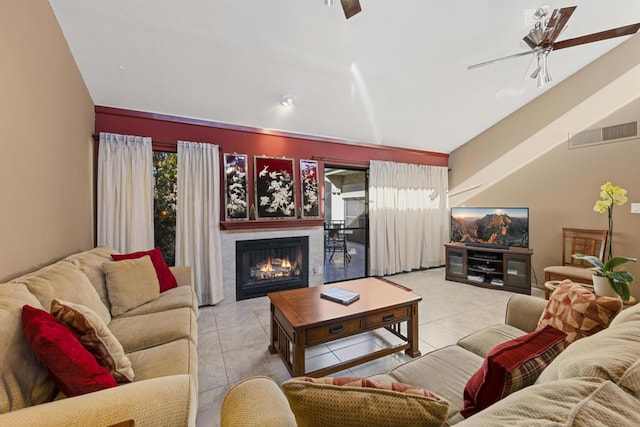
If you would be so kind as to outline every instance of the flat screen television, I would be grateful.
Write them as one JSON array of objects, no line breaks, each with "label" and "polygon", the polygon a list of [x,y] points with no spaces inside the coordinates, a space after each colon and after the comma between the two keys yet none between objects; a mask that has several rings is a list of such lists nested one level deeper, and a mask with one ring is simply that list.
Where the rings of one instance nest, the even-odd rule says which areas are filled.
[{"label": "flat screen television", "polygon": [[451,238],[453,242],[486,247],[493,246],[507,248],[512,247],[529,248],[529,208],[495,208],[453,207],[451,211]]}]

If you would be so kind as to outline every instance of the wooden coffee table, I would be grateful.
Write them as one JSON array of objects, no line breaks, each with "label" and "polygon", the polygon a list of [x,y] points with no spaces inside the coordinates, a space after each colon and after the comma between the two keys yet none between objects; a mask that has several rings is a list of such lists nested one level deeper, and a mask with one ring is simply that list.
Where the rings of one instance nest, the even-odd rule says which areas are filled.
[{"label": "wooden coffee table", "polygon": [[[268,294],[271,304],[271,342],[269,348],[270,353],[278,353],[292,376],[309,376],[320,377],[403,350],[411,357],[420,356],[418,334],[418,304],[423,298],[389,281],[373,278],[355,280],[335,283],[328,285],[277,292]],[[311,372],[305,371],[305,348],[384,327],[405,342],[334,365]],[[360,293],[360,299],[348,306],[321,298],[319,293],[331,287],[337,287]],[[408,323],[406,337],[401,331],[402,322]]]}]

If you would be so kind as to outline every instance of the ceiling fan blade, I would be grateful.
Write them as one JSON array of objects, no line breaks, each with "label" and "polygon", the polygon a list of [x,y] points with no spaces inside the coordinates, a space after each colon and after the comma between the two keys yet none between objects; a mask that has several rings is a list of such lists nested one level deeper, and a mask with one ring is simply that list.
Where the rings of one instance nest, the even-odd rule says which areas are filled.
[{"label": "ceiling fan blade", "polygon": [[531,51],[523,52],[506,56],[504,57],[498,58],[488,61],[472,65],[467,67],[468,70],[470,70],[484,66],[489,65],[494,63],[512,58],[529,55],[533,54],[536,51]]},{"label": "ceiling fan blade", "polygon": [[345,15],[346,19],[348,19],[360,12],[362,11],[361,6],[359,0],[341,0],[341,2]]},{"label": "ceiling fan blade", "polygon": [[638,23],[629,25],[596,33],[594,33],[575,38],[564,40],[559,42],[553,43],[553,50],[556,50],[571,47],[579,45],[608,39],[623,36],[634,34],[640,29],[640,23]]},{"label": "ceiling fan blade", "polygon": [[576,8],[576,6],[555,9],[544,30],[543,37],[538,45],[544,48],[550,46],[559,36],[574,12]]}]

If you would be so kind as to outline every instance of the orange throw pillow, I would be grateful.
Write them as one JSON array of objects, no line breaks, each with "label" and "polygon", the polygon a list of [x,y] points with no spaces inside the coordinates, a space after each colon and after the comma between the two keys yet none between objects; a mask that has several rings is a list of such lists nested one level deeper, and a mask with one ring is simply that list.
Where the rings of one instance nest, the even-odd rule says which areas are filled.
[{"label": "orange throw pillow", "polygon": [[568,334],[564,344],[568,345],[580,338],[594,334],[606,328],[622,307],[622,302],[619,298],[596,295],[585,288],[566,279],[557,288],[551,296],[539,320],[536,331],[548,325]]}]

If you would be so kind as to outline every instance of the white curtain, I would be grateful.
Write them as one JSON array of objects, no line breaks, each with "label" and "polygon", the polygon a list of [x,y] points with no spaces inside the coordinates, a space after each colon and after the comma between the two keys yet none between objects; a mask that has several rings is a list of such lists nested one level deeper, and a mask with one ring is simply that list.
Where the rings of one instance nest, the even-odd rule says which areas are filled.
[{"label": "white curtain", "polygon": [[448,240],[449,226],[446,194],[448,189],[448,172],[446,167],[428,166],[380,161],[371,161],[370,168],[369,190],[370,208],[369,212],[370,224],[370,274],[375,275],[387,275],[419,268],[439,266],[444,264],[444,244]]},{"label": "white curtain", "polygon": [[218,145],[178,141],[178,176],[176,242],[176,265],[188,265],[192,267],[196,292],[201,306],[215,304],[223,300],[222,263],[221,240],[219,228],[220,196],[220,174]]},{"label": "white curtain", "polygon": [[97,244],[110,246],[121,252],[132,252],[152,248],[154,244],[153,221],[153,158],[151,137],[128,136],[108,133],[100,133],[99,143],[97,189]]}]

